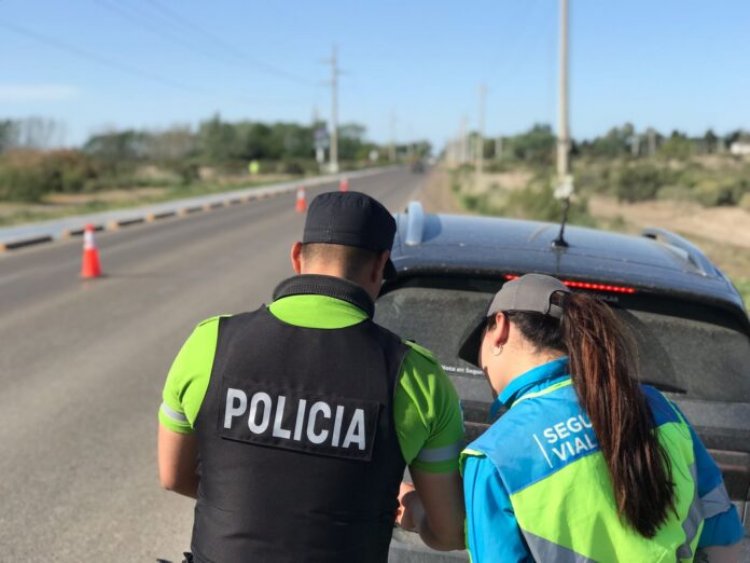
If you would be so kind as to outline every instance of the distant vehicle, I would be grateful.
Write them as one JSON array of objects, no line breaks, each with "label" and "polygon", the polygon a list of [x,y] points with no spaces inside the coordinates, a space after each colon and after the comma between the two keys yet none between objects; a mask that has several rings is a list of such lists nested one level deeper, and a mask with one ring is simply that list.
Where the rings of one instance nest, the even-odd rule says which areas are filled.
[{"label": "distant vehicle", "polygon": [[411,164],[411,171],[414,173],[423,173],[425,170],[425,165],[423,160],[421,159],[415,159]]},{"label": "distant vehicle", "polygon": [[[491,393],[482,372],[457,358],[458,344],[465,326],[485,309],[492,295],[507,281],[525,273],[536,272],[556,276],[574,290],[594,294],[608,303],[636,335],[643,381],[661,390],[683,410],[722,469],[727,488],[750,534],[750,323],[741,297],[727,277],[691,242],[666,230],[650,229],[637,236],[570,226],[565,229],[564,243],[554,244],[560,233],[560,225],[532,221],[424,213],[420,204],[412,201],[406,212],[396,215],[398,229],[391,256],[399,275],[384,285],[376,307],[376,321],[404,337],[412,339],[434,351],[460,394],[469,442],[487,428]],[[398,530],[391,544],[390,561],[446,562],[467,559],[467,554],[428,552],[416,535]],[[742,547],[750,562],[750,538],[746,537]]]}]

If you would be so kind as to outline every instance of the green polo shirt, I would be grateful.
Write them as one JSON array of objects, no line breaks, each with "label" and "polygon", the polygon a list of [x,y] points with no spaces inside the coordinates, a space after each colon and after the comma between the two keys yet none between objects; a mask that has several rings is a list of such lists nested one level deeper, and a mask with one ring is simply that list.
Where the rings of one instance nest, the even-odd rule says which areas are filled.
[{"label": "green polo shirt", "polygon": [[[452,384],[432,354],[416,344],[406,342],[410,349],[404,359],[394,395],[394,423],[402,454],[407,464],[417,469],[434,473],[445,473],[458,469],[458,455],[463,443],[463,424],[458,396]],[[219,317],[213,317],[200,323],[186,341],[173,363],[168,375],[163,392],[163,402],[159,411],[159,422],[167,428],[178,433],[191,433],[209,383],[217,344]],[[368,319],[367,313],[351,303],[328,296],[304,294],[284,297],[273,302],[268,308],[273,315],[284,322],[301,327],[333,330],[354,325]]]}]

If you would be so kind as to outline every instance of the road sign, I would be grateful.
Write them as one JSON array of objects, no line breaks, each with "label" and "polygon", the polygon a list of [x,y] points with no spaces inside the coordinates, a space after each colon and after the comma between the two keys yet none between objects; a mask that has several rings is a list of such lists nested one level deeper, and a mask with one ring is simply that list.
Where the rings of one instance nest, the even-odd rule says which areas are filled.
[{"label": "road sign", "polygon": [[314,141],[316,149],[325,149],[329,147],[330,143],[329,133],[325,127],[320,127],[314,131]]}]

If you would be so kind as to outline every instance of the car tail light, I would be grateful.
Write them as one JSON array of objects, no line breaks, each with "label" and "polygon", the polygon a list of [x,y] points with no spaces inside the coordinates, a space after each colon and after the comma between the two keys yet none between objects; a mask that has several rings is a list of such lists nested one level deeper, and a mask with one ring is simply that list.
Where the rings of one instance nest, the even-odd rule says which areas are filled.
[{"label": "car tail light", "polygon": [[[569,287],[577,289],[583,289],[595,291],[600,291],[614,293],[632,294],[636,293],[636,289],[631,287],[600,283],[586,282],[570,280],[559,280],[564,284]],[[507,274],[503,277],[508,281],[519,278],[521,276],[514,274]]]}]

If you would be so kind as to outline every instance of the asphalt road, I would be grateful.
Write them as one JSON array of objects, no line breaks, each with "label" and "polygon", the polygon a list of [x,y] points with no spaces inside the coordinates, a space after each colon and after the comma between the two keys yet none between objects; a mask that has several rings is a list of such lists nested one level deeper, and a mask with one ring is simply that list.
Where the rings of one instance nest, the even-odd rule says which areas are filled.
[{"label": "asphalt road", "polygon": [[[291,274],[289,247],[302,233],[303,216],[294,212],[294,193],[266,200],[97,235],[105,278],[83,282],[79,279],[81,244],[79,239],[11,252],[0,256],[0,548],[0,561],[155,561],[159,558],[177,562],[189,545],[192,520],[192,501],[159,489],[155,459],[156,416],[164,378],[176,351],[197,322],[212,315],[250,310],[269,300],[276,283]],[[351,189],[375,195],[393,212],[401,210],[425,178],[399,169],[352,182]],[[307,193],[337,188],[334,184]]]}]

